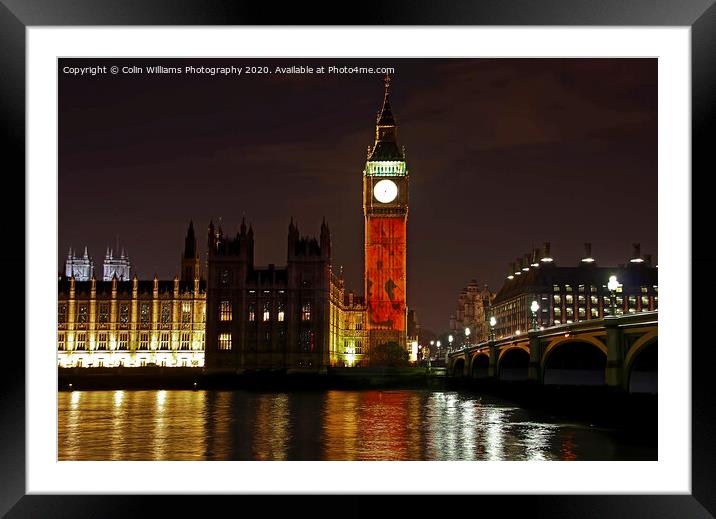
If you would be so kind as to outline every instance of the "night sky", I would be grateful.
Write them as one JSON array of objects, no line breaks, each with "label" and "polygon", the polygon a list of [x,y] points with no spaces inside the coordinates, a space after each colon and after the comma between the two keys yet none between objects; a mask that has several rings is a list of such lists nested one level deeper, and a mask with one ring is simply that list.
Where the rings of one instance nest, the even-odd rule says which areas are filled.
[{"label": "night sky", "polygon": [[362,294],[363,248],[362,175],[367,147],[373,143],[375,116],[384,96],[382,74],[298,74],[240,75],[108,74],[77,76],[61,73],[65,66],[256,66],[317,65],[395,67],[390,98],[410,173],[407,300],[422,325],[438,333],[446,329],[459,292],[472,278],[496,291],[502,286],[509,262],[549,240],[557,265],[576,266],[588,241],[600,266],[627,262],[634,241],[657,261],[657,59],[448,59],[279,60],[269,59],[111,60],[59,60],[59,271],[71,246],[80,252],[87,244],[99,277],[106,246],[124,245],[139,278],[172,278],[178,271],[188,221],[194,220],[204,270],[207,223],[221,219],[224,232],[235,233],[243,215],[254,225],[256,265],[285,265],[287,229],[293,215],[302,235],[318,235],[324,215],[332,233],[333,264],[343,265],[347,287]]}]

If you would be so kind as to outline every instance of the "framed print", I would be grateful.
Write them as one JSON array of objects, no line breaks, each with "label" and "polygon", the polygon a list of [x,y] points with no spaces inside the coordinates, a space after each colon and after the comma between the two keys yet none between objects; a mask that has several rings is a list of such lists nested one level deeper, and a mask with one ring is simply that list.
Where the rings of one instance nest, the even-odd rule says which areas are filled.
[{"label": "framed print", "polygon": [[[716,8],[710,2],[662,3],[543,2],[539,9],[517,2],[443,8],[413,3],[359,12],[351,22],[307,11],[264,13],[246,5],[183,3],[182,9],[5,1],[1,8],[3,120],[8,174],[27,201],[22,238],[16,205],[6,202],[7,264],[11,295],[25,289],[25,350],[8,344],[2,419],[4,486],[0,503],[9,516],[123,514],[155,499],[124,494],[167,494],[159,506],[198,514],[216,494],[348,494],[328,501],[366,516],[377,504],[371,494],[404,493],[409,506],[446,510],[457,494],[495,501],[510,493],[510,507],[544,516],[709,517],[714,514],[713,402],[707,376],[714,353],[694,332],[709,307],[691,281],[707,279],[712,257],[690,237],[707,216],[698,214],[699,181],[714,167],[707,134],[713,123]],[[203,494],[191,504],[177,494]],[[252,496],[263,507],[271,496]]]}]

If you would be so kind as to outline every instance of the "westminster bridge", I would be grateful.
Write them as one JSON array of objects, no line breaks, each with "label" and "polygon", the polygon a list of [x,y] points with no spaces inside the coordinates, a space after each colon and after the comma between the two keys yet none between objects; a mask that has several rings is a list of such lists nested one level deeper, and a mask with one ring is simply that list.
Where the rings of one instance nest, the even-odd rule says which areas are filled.
[{"label": "westminster bridge", "polygon": [[486,381],[526,381],[548,385],[552,384],[571,385],[604,385],[631,391],[656,393],[657,377],[657,367],[658,311],[653,311],[579,322],[539,329],[508,337],[456,349],[448,353],[447,366],[449,376],[482,379]]}]

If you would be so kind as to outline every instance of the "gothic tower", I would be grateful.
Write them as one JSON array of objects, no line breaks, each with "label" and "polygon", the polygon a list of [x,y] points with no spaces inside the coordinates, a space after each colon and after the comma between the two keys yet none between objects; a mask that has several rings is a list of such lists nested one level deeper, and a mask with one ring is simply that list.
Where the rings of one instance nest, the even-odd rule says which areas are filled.
[{"label": "gothic tower", "polygon": [[393,341],[405,348],[406,340],[406,247],[408,204],[408,171],[406,166],[404,149],[398,145],[396,124],[390,105],[390,77],[386,75],[383,105],[377,116],[374,146],[368,150],[367,160],[363,174],[363,203],[365,226],[365,267],[364,274],[367,309],[367,325],[370,348],[386,342]]},{"label": "gothic tower", "polygon": [[193,282],[195,278],[200,278],[199,257],[195,233],[193,227],[193,222],[190,222],[185,241],[185,246],[181,261],[181,278],[182,282]]}]

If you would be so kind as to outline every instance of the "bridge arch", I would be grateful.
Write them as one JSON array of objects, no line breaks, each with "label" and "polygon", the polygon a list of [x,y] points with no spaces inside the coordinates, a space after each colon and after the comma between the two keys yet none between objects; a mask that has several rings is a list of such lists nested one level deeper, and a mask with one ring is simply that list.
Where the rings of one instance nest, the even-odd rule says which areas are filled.
[{"label": "bridge arch", "polygon": [[530,355],[528,346],[520,344],[507,347],[500,351],[497,365],[498,379],[502,381],[522,381],[527,380],[528,376],[529,362]]},{"label": "bridge arch", "polygon": [[489,353],[485,352],[480,352],[472,357],[470,372],[470,376],[473,378],[479,379],[488,377],[489,373]]},{"label": "bridge arch", "polygon": [[465,369],[465,361],[464,357],[459,357],[453,362],[452,376],[457,377],[463,377]]},{"label": "bridge arch", "polygon": [[626,355],[624,371],[626,378],[626,389],[631,393],[649,393],[656,394],[658,391],[658,339],[656,330],[645,335],[635,342]]},{"label": "bridge arch", "polygon": [[542,377],[544,385],[582,385],[597,386],[606,384],[606,376],[607,346],[593,336],[569,336],[553,340],[546,347],[541,361]]}]

